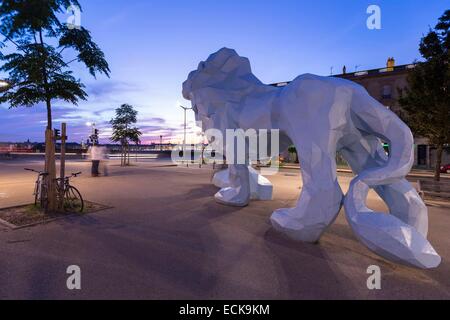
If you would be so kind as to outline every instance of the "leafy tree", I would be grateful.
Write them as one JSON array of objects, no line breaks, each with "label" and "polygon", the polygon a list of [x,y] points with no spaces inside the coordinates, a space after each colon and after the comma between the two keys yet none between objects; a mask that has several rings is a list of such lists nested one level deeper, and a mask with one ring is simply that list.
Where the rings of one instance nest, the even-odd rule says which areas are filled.
[{"label": "leafy tree", "polygon": [[[0,103],[9,103],[10,108],[25,106],[29,107],[44,104],[47,111],[46,152],[45,170],[50,174],[47,180],[50,212],[56,210],[56,195],[54,181],[56,177],[55,162],[55,142],[51,132],[52,128],[52,103],[56,100],[62,100],[76,105],[78,101],[87,99],[87,94],[84,90],[84,85],[74,77],[69,65],[74,62],[82,62],[94,77],[99,73],[109,76],[110,70],[104,54],[92,39],[89,31],[82,27],[74,28],[61,23],[57,16],[62,13],[70,6],[81,6],[77,0],[2,0],[0,4],[0,34],[5,38],[0,43],[1,48],[0,59],[4,62],[0,70],[10,75],[6,80],[9,84],[8,88],[0,93]],[[66,62],[61,54],[68,49],[76,56],[73,60]],[[13,53],[4,54],[3,51],[11,52],[11,46],[15,49]]]},{"label": "leafy tree", "polygon": [[450,10],[447,10],[439,20],[439,22],[434,29],[430,30],[428,34],[422,38],[420,45],[420,50],[421,54],[426,61],[417,64],[415,68],[410,74],[408,80],[409,88],[401,91],[401,97],[400,102],[405,112],[403,117],[408,124],[417,135],[427,138],[437,149],[437,155],[435,167],[435,180],[440,181],[440,170],[444,146],[450,142],[450,54],[449,50],[450,44],[449,30],[450,26]]},{"label": "leafy tree", "polygon": [[113,142],[120,143],[122,148],[121,157],[121,165],[125,166],[130,164],[130,143],[139,144],[140,142],[140,137],[142,134],[137,127],[132,126],[137,123],[137,116],[138,112],[132,106],[127,104],[123,104],[123,105],[116,109],[116,116],[110,122],[113,128],[113,133],[111,139]]}]

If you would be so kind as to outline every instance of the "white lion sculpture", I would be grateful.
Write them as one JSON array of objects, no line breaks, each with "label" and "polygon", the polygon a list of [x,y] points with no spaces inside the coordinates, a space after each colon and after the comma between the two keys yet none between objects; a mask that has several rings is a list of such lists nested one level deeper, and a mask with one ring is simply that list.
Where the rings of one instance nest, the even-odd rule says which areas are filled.
[{"label": "white lion sculpture", "polygon": [[[287,147],[292,141],[298,150],[303,182],[303,187],[297,206],[293,208],[276,210],[271,217],[273,227],[293,239],[310,242],[317,242],[325,231],[335,220],[344,204],[347,219],[356,236],[371,250],[387,259],[422,268],[434,268],[440,264],[441,259],[427,239],[428,227],[428,212],[420,196],[405,178],[412,168],[413,160],[413,137],[409,128],[393,113],[370,96],[362,86],[340,78],[322,77],[310,74],[301,75],[284,88],[265,85],[252,74],[249,59],[240,56],[232,49],[223,48],[211,56],[189,75],[188,79],[183,85],[183,96],[191,101],[198,121],[202,121],[204,129],[279,129],[281,133],[281,145]],[[248,206],[250,199],[249,174],[247,165],[229,164],[229,185],[217,193],[216,200],[222,203],[237,206]],[[339,150],[356,175],[345,198],[337,179],[336,154]],[[366,199],[370,188],[375,190],[389,207],[390,214],[375,212],[366,207]],[[388,157],[382,146],[382,141],[389,143],[392,149]]]}]

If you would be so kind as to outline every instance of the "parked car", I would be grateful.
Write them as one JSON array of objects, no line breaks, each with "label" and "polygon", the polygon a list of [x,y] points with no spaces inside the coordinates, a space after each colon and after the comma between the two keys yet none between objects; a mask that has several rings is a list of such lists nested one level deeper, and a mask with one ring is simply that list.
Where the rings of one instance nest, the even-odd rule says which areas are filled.
[{"label": "parked car", "polygon": [[441,173],[449,173],[450,171],[450,164],[448,164],[441,167]]}]

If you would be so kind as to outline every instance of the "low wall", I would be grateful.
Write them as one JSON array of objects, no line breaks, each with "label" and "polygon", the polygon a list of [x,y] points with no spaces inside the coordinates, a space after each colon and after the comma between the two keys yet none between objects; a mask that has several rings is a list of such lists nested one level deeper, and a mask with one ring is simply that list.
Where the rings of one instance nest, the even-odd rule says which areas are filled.
[{"label": "low wall", "polygon": [[[44,153],[0,153],[0,160],[16,160],[14,159],[23,160],[42,160],[46,157]],[[171,159],[171,151],[159,151],[157,152],[153,152],[131,153],[129,158],[148,159]],[[89,155],[87,154],[66,153],[66,160],[79,160],[88,159]],[[109,155],[111,159],[120,158],[120,153],[114,153]],[[56,153],[56,159],[60,159],[60,154]]]}]

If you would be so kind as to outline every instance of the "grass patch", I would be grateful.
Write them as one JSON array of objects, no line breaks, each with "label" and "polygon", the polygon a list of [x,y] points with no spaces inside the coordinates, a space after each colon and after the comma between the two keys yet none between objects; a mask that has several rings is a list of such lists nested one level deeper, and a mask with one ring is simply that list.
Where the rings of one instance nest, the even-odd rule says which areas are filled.
[{"label": "grass patch", "polygon": [[79,216],[111,208],[106,206],[88,201],[85,201],[84,209],[82,213],[68,212],[50,214],[46,213],[39,207],[34,204],[14,207],[10,208],[0,209],[0,219],[7,225],[13,228],[17,228],[36,225],[50,222],[60,218],[79,215]]}]

